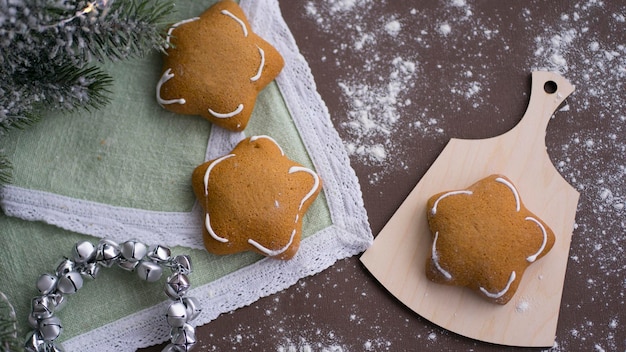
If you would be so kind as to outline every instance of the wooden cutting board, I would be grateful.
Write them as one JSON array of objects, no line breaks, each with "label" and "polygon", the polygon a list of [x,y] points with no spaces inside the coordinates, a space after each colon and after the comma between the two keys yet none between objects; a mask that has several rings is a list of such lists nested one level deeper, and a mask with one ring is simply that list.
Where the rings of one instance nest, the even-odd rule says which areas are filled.
[{"label": "wooden cutting board", "polygon": [[[441,154],[376,238],[372,246],[362,255],[361,260],[367,268],[388,291],[412,310],[439,326],[464,336],[497,344],[520,346],[551,347],[554,342],[562,292],[579,193],[566,182],[552,165],[545,146],[546,127],[553,113],[574,90],[573,86],[559,74],[548,72],[533,72],[530,101],[526,112],[517,126],[500,136],[479,140],[451,139]],[[552,250],[543,258],[534,263],[526,270],[515,296],[504,306],[488,302],[469,289],[433,283],[425,277],[425,268],[432,242],[426,216],[426,202],[429,197],[439,192],[466,188],[478,180],[495,173],[503,174],[514,182],[526,207],[547,223],[555,233],[556,242]]]}]

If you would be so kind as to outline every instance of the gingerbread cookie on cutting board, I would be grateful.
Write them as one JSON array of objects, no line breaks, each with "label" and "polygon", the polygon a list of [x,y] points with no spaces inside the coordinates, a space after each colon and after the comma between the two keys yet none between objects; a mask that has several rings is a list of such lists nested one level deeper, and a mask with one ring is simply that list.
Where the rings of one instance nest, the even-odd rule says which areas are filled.
[{"label": "gingerbread cookie on cutting board", "polygon": [[[573,86],[557,73],[536,71],[532,73],[530,101],[523,117],[515,128],[499,136],[481,140],[452,139],[376,238],[373,245],[362,255],[361,260],[374,277],[392,294],[409,308],[431,322],[458,334],[483,341],[505,345],[520,346],[549,347],[554,344],[564,280],[579,194],[561,176],[552,164],[545,145],[546,127],[555,111],[574,90]],[[555,242],[549,253],[526,268],[515,295],[507,305],[494,304],[472,291],[433,282],[426,275],[424,265],[432,254],[433,236],[427,223],[428,199],[433,195],[451,190],[462,190],[473,182],[493,174],[506,175],[524,197],[524,204],[546,223],[555,234]],[[505,288],[500,281],[489,292],[497,294]],[[537,226],[531,219],[525,224]]]},{"label": "gingerbread cookie on cutting board", "polygon": [[284,65],[284,60],[278,51],[268,42],[253,32],[247,19],[241,8],[234,1],[224,0],[216,3],[198,17],[187,19],[172,25],[167,34],[168,47],[163,58],[162,75],[156,87],[156,98],[158,103],[166,109],[179,114],[200,115],[218,126],[235,131],[243,131],[247,125],[253,110],[258,93],[278,76]]},{"label": "gingerbread cookie on cutting board", "polygon": [[492,175],[477,182],[466,189],[441,192],[430,197],[427,203],[427,216],[429,227],[433,235],[431,252],[426,264],[426,275],[431,281],[443,284],[468,287],[493,303],[505,304],[513,298],[527,267],[548,253],[554,244],[555,236],[550,227],[524,206],[521,196],[512,181],[502,175]]}]

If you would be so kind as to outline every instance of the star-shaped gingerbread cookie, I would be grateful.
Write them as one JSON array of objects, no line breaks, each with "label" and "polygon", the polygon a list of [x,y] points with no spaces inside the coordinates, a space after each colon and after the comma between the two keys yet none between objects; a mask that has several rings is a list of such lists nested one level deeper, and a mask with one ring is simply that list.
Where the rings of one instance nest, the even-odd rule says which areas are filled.
[{"label": "star-shaped gingerbread cookie", "polygon": [[284,66],[284,60],[278,51],[269,43],[252,31],[247,19],[241,8],[233,1],[228,0],[217,2],[198,17],[185,20],[174,24],[167,33],[168,47],[164,56],[162,74],[156,88],[156,98],[159,104],[168,110],[179,114],[200,115],[215,124],[230,130],[241,131],[247,126],[259,92],[277,76]]},{"label": "star-shaped gingerbread cookie", "polygon": [[503,175],[492,175],[477,182],[466,189],[443,192],[430,197],[427,204],[427,213],[428,223],[433,236],[431,253],[426,265],[426,276],[434,282],[467,287],[476,291],[487,300],[500,304],[506,304],[515,294],[525,269],[531,264],[548,253],[555,241],[554,233],[544,222],[526,208],[515,185]]},{"label": "star-shaped gingerbread cookie", "polygon": [[195,169],[192,176],[193,191],[204,211],[204,225],[203,236],[205,246],[209,252],[222,255],[246,251],[253,251],[269,257],[286,260],[292,258],[298,250],[301,238],[303,216],[322,188],[322,181],[314,171],[301,165],[287,157],[281,147],[270,136],[255,136],[243,140],[228,154],[202,164]]}]

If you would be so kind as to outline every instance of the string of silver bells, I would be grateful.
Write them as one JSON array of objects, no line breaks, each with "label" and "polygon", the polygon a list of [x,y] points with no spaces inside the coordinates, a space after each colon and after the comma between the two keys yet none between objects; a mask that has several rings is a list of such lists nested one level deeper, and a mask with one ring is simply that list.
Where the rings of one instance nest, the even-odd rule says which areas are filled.
[{"label": "string of silver bells", "polygon": [[201,311],[198,300],[187,296],[191,284],[188,276],[192,271],[191,258],[187,255],[172,256],[171,251],[168,247],[158,245],[148,246],[133,239],[119,244],[108,239],[102,239],[95,245],[87,241],[78,242],[74,245],[71,258],[63,258],[57,266],[54,274],[47,273],[40,276],[35,284],[41,295],[32,299],[32,308],[28,320],[33,330],[27,336],[25,347],[26,352],[60,352],[64,351],[61,345],[54,342],[64,330],[60,319],[55,315],[67,302],[66,296],[77,292],[83,285],[85,279],[95,279],[102,268],[117,266],[128,271],[134,271],[141,279],[151,282],[159,281],[165,269],[169,268],[171,272],[166,281],[164,291],[171,301],[166,311],[165,316],[168,324],[171,328],[170,342],[162,352],[190,352],[196,342],[195,329],[189,322],[198,316]]}]

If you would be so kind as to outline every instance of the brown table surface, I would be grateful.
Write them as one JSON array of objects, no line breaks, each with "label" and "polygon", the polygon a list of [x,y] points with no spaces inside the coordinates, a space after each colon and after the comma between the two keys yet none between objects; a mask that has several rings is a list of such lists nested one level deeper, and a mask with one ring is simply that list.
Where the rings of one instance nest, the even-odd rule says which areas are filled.
[{"label": "brown table surface", "polygon": [[[581,193],[562,298],[554,351],[626,351],[625,275],[626,183],[626,1],[590,0],[515,1],[485,0],[394,1],[388,0],[334,0],[280,1],[282,13],[313,73],[319,92],[329,108],[334,125],[351,153],[351,163],[358,176],[373,233],[377,234],[437,157],[450,138],[486,138],[506,132],[518,123],[528,103],[531,71],[537,69],[558,70],[576,86],[576,92],[566,100],[547,127],[546,146],[556,169]],[[451,351],[498,351],[506,348],[465,338],[434,325],[400,304],[362,266],[357,256],[341,261],[318,275],[302,279],[293,287],[223,316],[198,329],[199,350],[286,351],[404,351],[408,350]],[[145,351],[158,351],[158,346]]]}]

